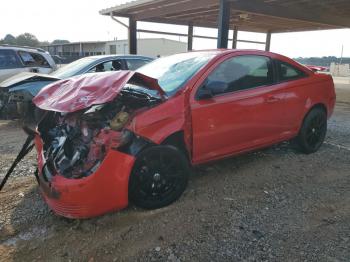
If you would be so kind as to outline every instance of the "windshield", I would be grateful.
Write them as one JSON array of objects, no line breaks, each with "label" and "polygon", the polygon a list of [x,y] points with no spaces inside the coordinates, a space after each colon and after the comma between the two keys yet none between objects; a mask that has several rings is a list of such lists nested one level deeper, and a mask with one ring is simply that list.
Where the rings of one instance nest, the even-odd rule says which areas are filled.
[{"label": "windshield", "polygon": [[147,76],[157,79],[160,86],[167,94],[169,96],[174,94],[203,66],[212,58],[216,55],[214,53],[192,52],[194,53],[188,53],[178,54],[158,59],[138,69],[137,72],[141,73]]},{"label": "windshield", "polygon": [[55,71],[50,74],[51,75],[58,78],[63,79],[71,77],[75,75],[81,71],[84,68],[93,62],[96,59],[89,57],[85,58],[83,58],[71,63],[64,66]]}]

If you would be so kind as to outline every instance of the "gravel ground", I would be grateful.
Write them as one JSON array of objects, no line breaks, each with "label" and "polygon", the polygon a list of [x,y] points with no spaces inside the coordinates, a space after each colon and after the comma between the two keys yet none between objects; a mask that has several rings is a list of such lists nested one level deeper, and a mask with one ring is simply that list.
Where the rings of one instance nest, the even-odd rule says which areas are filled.
[{"label": "gravel ground", "polygon": [[[179,201],[168,207],[153,211],[146,211],[131,206],[125,210],[89,220],[70,220],[55,216],[41,199],[33,176],[35,157],[34,152],[22,162],[19,168],[0,194],[0,261],[183,261],[350,261],[350,104],[343,95],[330,122],[326,142],[318,153],[304,156],[287,143],[266,149],[196,168],[190,180],[189,187]],[[25,138],[18,122],[0,121],[1,140],[0,145],[0,176],[4,175]]]}]

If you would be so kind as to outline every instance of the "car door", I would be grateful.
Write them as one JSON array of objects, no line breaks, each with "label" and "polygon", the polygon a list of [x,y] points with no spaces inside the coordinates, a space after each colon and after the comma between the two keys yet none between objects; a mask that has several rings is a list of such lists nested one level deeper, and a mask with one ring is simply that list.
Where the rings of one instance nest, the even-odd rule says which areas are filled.
[{"label": "car door", "polygon": [[275,58],[274,62],[276,70],[276,76],[277,84],[279,88],[284,90],[285,94],[284,103],[284,117],[283,119],[284,123],[290,131],[290,132],[297,133],[300,126],[301,120],[304,116],[305,104],[307,100],[306,94],[309,92],[304,92],[307,90],[309,83],[308,79],[309,75],[298,67],[287,62],[276,59]]},{"label": "car door", "polygon": [[18,51],[18,56],[19,56],[27,71],[35,73],[48,74],[52,72],[53,68],[47,60],[42,54],[33,52],[22,51]]},{"label": "car door", "polygon": [[[274,86],[274,73],[271,58],[259,55],[241,55],[232,57],[218,63],[212,71],[208,73],[205,79],[196,91],[195,97],[191,104],[193,139],[193,161],[197,163],[215,159],[227,155],[253,149],[270,143],[279,140],[287,128],[281,122],[284,116],[282,110],[283,106],[284,92]],[[206,97],[200,94],[209,86],[212,97]]]},{"label": "car door", "polygon": [[25,69],[14,50],[6,49],[0,49],[0,82],[1,82],[12,76],[21,72],[25,71]]},{"label": "car door", "polygon": [[38,53],[30,52],[30,54],[34,60],[35,62],[35,67],[38,73],[45,74],[49,74],[53,69],[47,60],[44,56]]}]

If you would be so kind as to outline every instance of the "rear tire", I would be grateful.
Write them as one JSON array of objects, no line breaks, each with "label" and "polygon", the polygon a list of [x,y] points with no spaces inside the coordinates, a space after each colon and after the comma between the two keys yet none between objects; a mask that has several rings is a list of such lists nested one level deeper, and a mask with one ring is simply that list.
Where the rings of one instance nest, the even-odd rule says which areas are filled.
[{"label": "rear tire", "polygon": [[135,205],[147,209],[157,209],[171,204],[179,198],[187,187],[190,170],[189,164],[185,156],[176,147],[165,145],[161,145],[157,146],[153,146],[144,150],[137,156],[131,175],[129,185],[129,198]]},{"label": "rear tire", "polygon": [[327,115],[325,111],[321,108],[314,108],[309,112],[305,118],[302,126],[296,139],[296,141],[300,148],[302,152],[308,154],[313,153],[319,150],[323,143],[327,132]]}]

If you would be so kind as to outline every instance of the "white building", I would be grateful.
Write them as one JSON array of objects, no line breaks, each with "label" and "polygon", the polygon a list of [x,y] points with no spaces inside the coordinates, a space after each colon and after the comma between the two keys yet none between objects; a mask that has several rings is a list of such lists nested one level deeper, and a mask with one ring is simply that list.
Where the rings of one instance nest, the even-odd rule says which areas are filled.
[{"label": "white building", "polygon": [[341,64],[331,63],[330,68],[330,72],[333,76],[348,77],[350,76],[350,65],[348,64]]},{"label": "white building", "polygon": [[[113,41],[107,41],[85,42],[78,42],[62,44],[55,44],[46,46],[42,46],[42,48],[50,52],[51,55],[56,55],[64,57],[79,57],[96,55],[113,54],[128,54],[128,40],[117,40]],[[144,39],[138,39],[138,55],[142,55],[150,57],[164,56],[187,51],[187,43],[179,41],[171,40],[163,38],[146,38]]]},{"label": "white building", "polygon": [[[151,57],[164,56],[187,51],[187,43],[179,41],[171,40],[163,38],[147,38],[145,39],[138,39],[138,55],[142,55]],[[121,54],[128,54],[129,47],[128,46],[128,40],[118,40],[116,41],[110,41],[106,43],[106,54],[112,54],[116,53]]]}]

